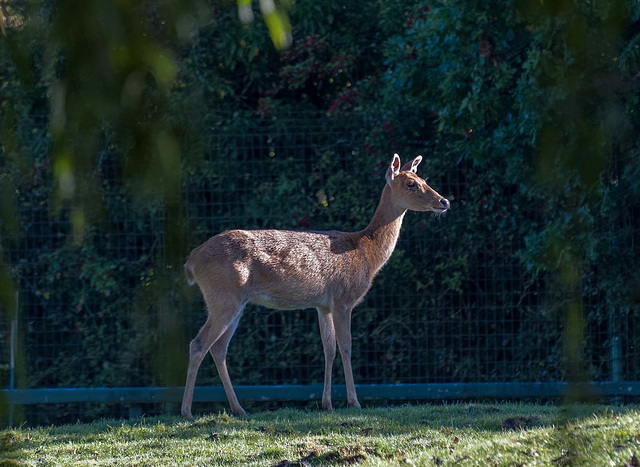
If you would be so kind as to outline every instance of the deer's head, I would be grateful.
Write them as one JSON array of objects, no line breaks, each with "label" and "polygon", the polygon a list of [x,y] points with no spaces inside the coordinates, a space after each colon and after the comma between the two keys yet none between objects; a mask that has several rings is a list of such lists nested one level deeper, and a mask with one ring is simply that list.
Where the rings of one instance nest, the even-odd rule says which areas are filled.
[{"label": "deer's head", "polygon": [[429,211],[437,213],[444,213],[450,208],[450,202],[430,187],[425,180],[420,177],[416,174],[418,166],[422,160],[422,156],[418,156],[408,163],[401,167],[401,161],[399,155],[395,153],[386,174],[387,185],[391,188],[393,203],[402,209],[417,211]]}]

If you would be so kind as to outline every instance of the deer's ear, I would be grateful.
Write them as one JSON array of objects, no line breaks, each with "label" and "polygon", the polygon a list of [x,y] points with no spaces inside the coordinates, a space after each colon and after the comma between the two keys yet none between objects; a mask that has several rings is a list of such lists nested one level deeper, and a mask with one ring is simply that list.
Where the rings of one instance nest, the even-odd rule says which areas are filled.
[{"label": "deer's ear", "polygon": [[401,163],[400,158],[398,154],[394,154],[393,158],[385,176],[387,182],[390,186],[391,183],[400,172],[400,167]]},{"label": "deer's ear", "polygon": [[418,156],[414,158],[414,159],[403,166],[400,171],[411,171],[409,172],[417,173],[417,168],[419,164],[420,164],[422,160],[422,156],[418,154]]}]

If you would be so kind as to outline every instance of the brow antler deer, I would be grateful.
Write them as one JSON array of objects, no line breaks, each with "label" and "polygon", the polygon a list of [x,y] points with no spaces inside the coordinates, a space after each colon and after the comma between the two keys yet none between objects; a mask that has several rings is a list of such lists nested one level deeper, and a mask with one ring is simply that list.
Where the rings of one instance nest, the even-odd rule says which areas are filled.
[{"label": "brow antler deer", "polygon": [[386,182],[379,204],[369,225],[360,232],[261,230],[232,230],[216,235],[192,251],[185,265],[188,282],[198,284],[208,308],[208,319],[190,345],[189,364],[181,412],[184,417],[190,418],[194,387],[199,366],[208,352],[212,354],[233,414],[246,415],[239,403],[229,377],[226,364],[227,349],[247,302],[279,310],[317,308],[325,359],[325,371],[322,407],[331,411],[331,377],[337,342],[341,354],[345,375],[348,404],[359,408],[351,365],[351,311],[362,299],[371,286],[374,276],[387,261],[395,248],[404,215],[407,210],[443,213],[449,209],[450,203],[415,173],[422,157],[418,156],[401,168],[400,157],[395,153],[386,174]]}]

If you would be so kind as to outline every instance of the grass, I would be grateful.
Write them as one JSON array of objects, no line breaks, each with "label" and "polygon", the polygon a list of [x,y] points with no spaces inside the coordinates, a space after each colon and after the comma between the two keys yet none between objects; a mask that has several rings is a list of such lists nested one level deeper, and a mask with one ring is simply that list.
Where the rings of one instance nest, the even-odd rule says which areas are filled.
[{"label": "grass", "polygon": [[331,465],[462,466],[640,466],[640,407],[568,406],[561,407],[526,404],[467,404],[444,406],[421,405],[388,408],[346,409],[329,413],[288,409],[253,414],[246,418],[235,418],[224,413],[201,416],[190,422],[171,416],[135,419],[130,421],[112,420],[56,427],[5,430],[0,432],[0,466],[47,466],[51,465],[102,466],[162,466],[181,465],[198,466],[243,465],[290,467]]}]

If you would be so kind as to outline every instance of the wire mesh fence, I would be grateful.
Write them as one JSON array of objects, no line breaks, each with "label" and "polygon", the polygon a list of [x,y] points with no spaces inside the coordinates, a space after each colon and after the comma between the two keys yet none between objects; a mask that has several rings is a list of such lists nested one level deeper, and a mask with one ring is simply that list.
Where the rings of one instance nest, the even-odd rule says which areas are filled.
[{"label": "wire mesh fence", "polygon": [[[523,206],[516,193],[489,193],[482,169],[464,161],[450,164],[427,158],[419,170],[436,190],[452,200],[452,211],[444,218],[408,212],[395,253],[374,282],[374,287],[353,313],[353,359],[356,384],[567,381],[564,310],[567,297],[546,277],[529,273],[518,257],[518,251],[525,247],[522,232],[509,221],[513,213],[538,216],[533,206]],[[96,169],[103,201],[98,213],[89,221],[82,244],[69,242],[70,222],[64,208],[56,212],[49,203],[50,190],[41,187],[49,175],[44,167],[34,169],[33,193],[18,208],[22,234],[5,244],[5,254],[16,275],[20,299],[19,337],[21,348],[20,388],[177,386],[185,382],[188,343],[207,318],[199,291],[186,288],[182,271],[165,261],[167,250],[175,247],[164,236],[169,219],[158,196],[134,197],[122,181],[122,156],[105,146]],[[367,225],[383,187],[388,154],[376,156],[362,152],[367,120],[357,116],[336,118],[304,114],[270,120],[221,116],[205,123],[209,133],[197,167],[186,165],[182,206],[189,229],[189,248],[195,247],[212,235],[231,228],[267,228],[359,230]],[[314,384],[323,382],[323,355],[315,310],[276,312],[248,305],[229,350],[228,366],[234,385]],[[640,380],[639,308],[610,309],[601,295],[577,296],[584,316],[582,348],[586,379],[593,381]],[[69,404],[56,406],[35,405],[24,408],[24,416],[31,425],[128,414],[127,405]],[[8,386],[8,337],[5,319],[0,321],[0,385]],[[640,235],[637,212],[630,210],[625,220],[632,242],[625,246],[637,258]],[[198,385],[219,385],[214,365],[204,361],[199,374]],[[44,122],[35,122],[27,134],[43,148],[48,146]],[[468,206],[485,202],[487,211],[498,211],[497,222],[477,223],[478,210]],[[175,410],[172,404],[143,406],[147,414]],[[336,383],[343,382],[341,371],[335,370]],[[595,271],[588,280],[600,280]]]},{"label": "wire mesh fence", "polygon": [[10,319],[7,319],[7,311],[0,305],[0,312],[3,319],[0,319],[0,341],[3,345],[0,346],[0,388],[9,388],[11,378],[10,345],[11,323]]}]

